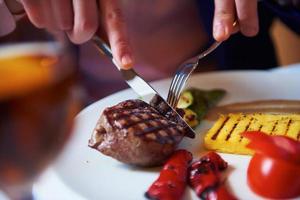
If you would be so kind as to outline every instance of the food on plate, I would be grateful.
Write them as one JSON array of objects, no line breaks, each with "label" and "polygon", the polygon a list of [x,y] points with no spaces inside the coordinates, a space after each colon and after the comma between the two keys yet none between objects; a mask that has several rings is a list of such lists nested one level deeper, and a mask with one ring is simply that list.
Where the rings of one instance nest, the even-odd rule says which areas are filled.
[{"label": "food on plate", "polygon": [[188,124],[192,127],[196,127],[200,122],[208,111],[210,109],[214,106],[223,98],[226,93],[226,91],[221,89],[205,90],[203,90],[195,88],[191,88],[186,90],[182,93],[176,108],[183,109],[184,111],[184,115],[183,117]]},{"label": "food on plate", "polygon": [[242,113],[246,114],[257,113],[264,113],[283,114],[287,113],[300,114],[300,101],[298,100],[256,100],[258,101],[245,102],[241,102],[218,106],[211,108],[207,114],[205,115],[205,119],[213,121],[218,119],[219,115],[222,114],[226,115],[232,113]]},{"label": "food on plate", "polygon": [[186,90],[185,91],[184,90],[180,96],[177,106],[177,108],[183,109],[187,108],[192,105],[192,104],[194,100],[194,98],[191,92],[192,91]]},{"label": "food on plate", "polygon": [[182,111],[184,111],[183,118],[187,123],[190,127],[195,127],[199,125],[199,123],[198,118],[196,113],[190,109],[187,108]]},{"label": "food on plate", "polygon": [[184,122],[182,118],[183,114],[180,109],[176,109],[176,112],[168,105],[167,104],[163,98],[157,95],[155,95],[151,100],[149,104],[157,110],[160,114],[164,116],[168,119],[174,122],[179,124],[180,126],[184,127],[185,131],[185,136],[192,138],[196,137],[195,136],[194,130],[193,132],[190,127],[187,126],[186,122]]},{"label": "food on plate", "polygon": [[299,134],[300,132],[300,114],[265,114],[261,113],[247,114],[237,113],[239,114],[235,114],[221,115],[219,119],[215,123],[212,127],[207,133],[204,139],[204,143],[206,148],[211,150],[215,150],[221,152],[239,154],[246,154],[251,155],[254,151],[246,147],[249,141],[242,137],[241,133],[245,131],[256,131],[260,130],[270,135],[285,135],[296,140],[300,140]]},{"label": "food on plate", "polygon": [[148,199],[155,200],[178,200],[182,199],[187,182],[191,187],[201,199],[211,200],[220,199],[232,200],[236,199],[226,188],[224,185],[224,179],[221,174],[227,167],[228,165],[218,154],[214,152],[210,152],[191,164],[193,158],[191,153],[185,150],[177,150],[164,165],[157,180],[151,185],[145,195]]},{"label": "food on plate", "polygon": [[[97,150],[122,162],[129,164],[148,167],[153,166],[160,165],[173,153],[177,146],[184,136],[193,138],[194,134],[177,114],[173,111],[157,96],[151,100],[150,105],[140,100],[127,100],[104,110],[89,141],[89,146]],[[192,88],[184,92],[180,100],[179,107],[184,109],[183,118],[189,125],[194,127],[198,125],[200,121],[209,108],[216,104],[224,95],[226,91],[218,89],[207,91]],[[179,108],[178,112],[180,114],[182,110]]]},{"label": "food on plate", "polygon": [[164,165],[157,180],[151,185],[145,195],[148,199],[155,200],[180,200],[184,193],[187,182],[188,168],[189,164],[192,160],[192,154],[185,150],[177,150]]},{"label": "food on plate", "polygon": [[222,199],[230,200],[237,199],[233,195],[229,193],[229,192],[224,185],[224,180],[222,179],[221,172],[227,168],[227,163],[219,155],[214,152],[209,152],[204,156],[197,161],[192,163],[189,169],[189,184],[201,199],[209,200]]},{"label": "food on plate", "polygon": [[140,100],[127,100],[104,110],[89,141],[89,146],[108,156],[110,156],[122,162],[129,164],[141,166],[156,166],[162,164],[175,150],[178,144],[184,136],[194,137],[193,133],[189,133],[188,129],[184,123],[179,122],[183,120],[178,120],[177,116],[171,111],[166,110],[163,104],[154,98],[150,105]]},{"label": "food on plate", "polygon": [[262,132],[257,131],[247,132],[241,134],[251,142],[246,146],[255,151],[255,153],[250,162],[248,167],[247,176],[248,184],[253,191],[262,196],[273,199],[275,198],[280,199],[284,199],[298,197],[300,196],[300,142],[285,136],[271,136]]}]

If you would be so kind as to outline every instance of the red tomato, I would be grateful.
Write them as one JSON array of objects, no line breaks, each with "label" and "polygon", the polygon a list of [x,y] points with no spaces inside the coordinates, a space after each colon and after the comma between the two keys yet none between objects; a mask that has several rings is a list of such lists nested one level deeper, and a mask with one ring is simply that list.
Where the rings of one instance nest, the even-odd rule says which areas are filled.
[{"label": "red tomato", "polygon": [[300,167],[292,163],[280,161],[261,154],[255,154],[251,160],[248,169],[247,173],[248,183],[252,190],[258,194],[266,197],[273,198],[289,198],[296,197],[300,195]]},{"label": "red tomato", "polygon": [[270,136],[260,132],[246,132],[242,135],[250,140],[248,147],[256,151],[248,166],[247,177],[248,183],[251,189],[258,194],[268,198],[291,198],[300,196],[300,161],[299,163],[300,155],[300,142],[291,139],[283,136]]}]

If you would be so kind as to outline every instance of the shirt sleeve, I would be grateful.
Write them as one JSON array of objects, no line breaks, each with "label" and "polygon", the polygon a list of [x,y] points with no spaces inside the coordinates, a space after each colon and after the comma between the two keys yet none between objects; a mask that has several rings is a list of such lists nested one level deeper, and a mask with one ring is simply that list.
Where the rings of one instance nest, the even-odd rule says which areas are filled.
[{"label": "shirt sleeve", "polygon": [[2,36],[6,35],[10,33],[16,28],[16,24],[14,16],[11,14],[4,1],[5,0],[0,0],[0,36]]},{"label": "shirt sleeve", "polygon": [[297,33],[300,34],[300,12],[299,8],[293,7],[294,6],[286,7],[286,8],[272,1],[263,1],[264,4],[266,8],[269,8],[274,14],[292,30]]}]

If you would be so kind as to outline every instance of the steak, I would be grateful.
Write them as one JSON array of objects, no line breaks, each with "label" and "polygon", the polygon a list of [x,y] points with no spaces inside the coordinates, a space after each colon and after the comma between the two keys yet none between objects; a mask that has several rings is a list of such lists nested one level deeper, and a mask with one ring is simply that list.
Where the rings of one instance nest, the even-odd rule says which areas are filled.
[{"label": "steak", "polygon": [[175,150],[178,144],[187,133],[187,128],[182,123],[178,123],[178,119],[169,113],[162,114],[159,110],[141,100],[128,100],[111,107],[106,108],[103,112],[89,141],[89,146],[108,156],[110,156],[124,163],[134,165],[147,167],[161,165]]}]

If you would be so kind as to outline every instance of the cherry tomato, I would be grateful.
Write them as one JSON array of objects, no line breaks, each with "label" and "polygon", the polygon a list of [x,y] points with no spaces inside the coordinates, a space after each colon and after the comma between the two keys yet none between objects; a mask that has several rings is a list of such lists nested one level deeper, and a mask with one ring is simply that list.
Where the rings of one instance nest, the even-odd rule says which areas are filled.
[{"label": "cherry tomato", "polygon": [[256,132],[247,132],[243,133],[243,136],[251,140],[247,147],[256,151],[250,162],[248,167],[247,176],[248,183],[251,189],[258,194],[268,198],[291,198],[300,196],[300,143],[294,140],[284,136],[270,136],[263,133],[255,131]]}]

